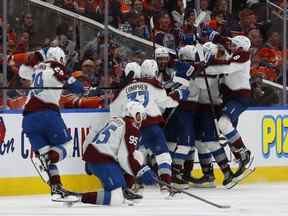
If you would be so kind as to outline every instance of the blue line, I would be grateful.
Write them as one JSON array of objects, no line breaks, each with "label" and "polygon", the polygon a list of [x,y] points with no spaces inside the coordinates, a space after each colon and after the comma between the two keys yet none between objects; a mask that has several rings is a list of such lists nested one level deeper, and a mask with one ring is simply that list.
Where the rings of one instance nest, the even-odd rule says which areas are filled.
[{"label": "blue line", "polygon": [[[61,109],[61,113],[105,113],[109,112],[109,109]],[[23,110],[19,110],[19,109],[17,110],[1,110],[0,113],[1,115],[1,113],[6,114],[22,114]]]}]

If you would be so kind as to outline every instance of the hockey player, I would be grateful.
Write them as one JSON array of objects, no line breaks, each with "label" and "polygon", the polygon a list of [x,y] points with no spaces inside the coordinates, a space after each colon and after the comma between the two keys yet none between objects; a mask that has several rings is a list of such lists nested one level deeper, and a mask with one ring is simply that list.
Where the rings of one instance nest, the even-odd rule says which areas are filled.
[{"label": "hockey player", "polygon": [[239,166],[234,175],[236,180],[240,180],[243,178],[245,170],[251,166],[254,158],[251,154],[251,151],[247,149],[239,133],[236,128],[240,114],[245,111],[251,102],[250,70],[251,63],[249,50],[251,45],[250,39],[245,36],[236,36],[230,39],[221,36],[216,32],[212,32],[209,37],[209,39],[216,43],[220,43],[232,53],[230,60],[226,64],[228,65],[219,65],[219,70],[226,74],[223,81],[222,89],[224,106],[223,113],[218,122],[219,129],[229,142],[230,148],[234,156],[239,163]]},{"label": "hockey player", "polygon": [[198,73],[202,70],[201,66],[197,64],[197,51],[195,45],[187,45],[179,49],[179,53],[178,51],[179,61],[177,61],[175,66],[176,70],[176,74],[174,78],[174,81],[182,84],[189,87],[190,94],[186,101],[181,101],[178,109],[177,116],[177,120],[179,131],[177,134],[177,144],[175,149],[172,154],[173,160],[173,182],[175,186],[183,188],[187,187],[187,181],[183,181],[182,175],[191,177],[191,172],[193,165],[194,157],[195,135],[195,115],[197,108],[197,103],[199,95],[199,91],[196,87],[195,79],[189,79],[193,75]]},{"label": "hockey player", "polygon": [[46,179],[51,188],[52,201],[72,200],[76,199],[75,194],[66,191],[62,186],[58,169],[56,163],[71,155],[72,157],[73,144],[70,134],[61,116],[59,108],[59,101],[62,90],[42,89],[45,87],[64,87],[75,93],[83,93],[84,89],[81,83],[74,78],[69,76],[65,71],[65,55],[62,49],[58,47],[51,47],[47,52],[47,61],[36,65],[33,68],[29,66],[23,65],[20,67],[19,74],[23,79],[32,80],[32,87],[39,88],[39,89],[30,90],[28,99],[24,108],[22,125],[23,131],[29,139],[32,147],[32,151],[35,152],[37,164],[46,171],[46,176],[38,167],[38,170]]},{"label": "hockey player", "polygon": [[144,159],[142,153],[137,150],[140,133],[140,128],[143,121],[146,117],[145,109],[142,104],[134,101],[128,102],[122,118],[118,117],[112,118],[93,138],[92,142],[85,140],[85,148],[83,158],[86,163],[86,170],[90,175],[94,175],[98,177],[103,185],[103,189],[96,192],[91,192],[85,193],[80,197],[81,202],[100,205],[119,205],[124,203],[124,197],[121,189],[126,187],[126,182],[124,176],[125,173],[138,178],[145,184],[153,184],[155,181],[155,174],[147,165],[143,165]]},{"label": "hockey player", "polygon": [[[220,168],[224,176],[223,186],[229,187],[233,179],[233,173],[230,167],[227,156],[224,149],[220,144],[218,139],[219,137],[219,133],[216,127],[218,114],[220,112],[222,101],[219,90],[219,81],[220,75],[210,75],[210,73],[215,73],[215,67],[212,65],[207,65],[209,66],[205,69],[207,74],[203,74],[196,78],[196,83],[199,88],[198,108],[197,113],[196,126],[196,136],[197,142],[195,143],[197,148],[198,152],[199,159],[203,174],[203,178],[197,179],[192,178],[192,182],[199,186],[204,186],[213,187],[215,178],[213,173],[212,158],[213,157]],[[206,50],[207,58],[213,58],[217,59],[218,49],[217,45],[210,42],[203,44],[203,46]],[[189,181],[190,177],[185,179]],[[208,79],[206,84],[205,79]]]},{"label": "hockey player", "polygon": [[142,123],[141,134],[141,144],[145,146],[146,148],[151,150],[155,157],[158,167],[158,174],[161,180],[169,184],[171,181],[171,158],[166,144],[166,140],[161,127],[165,123],[162,115],[166,108],[170,107],[174,107],[178,105],[177,100],[185,100],[189,92],[184,89],[173,92],[168,96],[155,76],[158,74],[158,67],[156,61],[147,59],[141,64],[141,79],[136,82],[132,82],[124,88],[121,91],[111,105],[111,112],[112,116],[121,116],[123,108],[129,101],[136,101],[141,102],[146,109],[147,117]]}]

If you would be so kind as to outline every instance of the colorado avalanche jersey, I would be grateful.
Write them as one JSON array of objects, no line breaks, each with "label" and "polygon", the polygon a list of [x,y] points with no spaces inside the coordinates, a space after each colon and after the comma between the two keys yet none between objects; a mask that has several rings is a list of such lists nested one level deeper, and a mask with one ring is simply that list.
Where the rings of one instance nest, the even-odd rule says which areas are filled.
[{"label": "colorado avalanche jersey", "polygon": [[45,63],[41,63],[33,67],[28,66],[24,65],[21,66],[19,72],[20,77],[32,81],[31,87],[38,87],[39,89],[34,89],[29,92],[29,96],[26,104],[25,109],[31,111],[37,111],[37,109],[44,109],[45,105],[52,107],[58,107],[60,98],[62,93],[62,89],[57,90],[53,89],[40,89],[44,87],[59,87],[59,88],[63,87],[65,81],[67,80],[68,76],[65,71],[65,68],[61,64],[54,62],[47,62]]},{"label": "colorado avalanche jersey", "polygon": [[84,145],[88,145],[84,151],[83,160],[92,163],[110,163],[117,162],[122,168],[127,173],[134,176],[138,173],[142,164],[141,163],[134,154],[137,147],[139,136],[139,129],[134,123],[132,119],[128,118],[112,118],[104,127],[104,128],[97,133],[91,143],[87,143],[85,141]]},{"label": "colorado avalanche jersey", "polygon": [[170,108],[178,106],[178,101],[167,95],[166,91],[162,87],[160,83],[155,79],[139,79],[139,80],[132,82],[122,89],[118,95],[110,105],[110,112],[112,117],[120,117],[125,115],[125,110],[126,104],[130,101],[136,101],[141,103],[144,107],[148,118],[143,121],[142,126],[153,124],[163,123],[164,121],[162,115],[166,108]]}]

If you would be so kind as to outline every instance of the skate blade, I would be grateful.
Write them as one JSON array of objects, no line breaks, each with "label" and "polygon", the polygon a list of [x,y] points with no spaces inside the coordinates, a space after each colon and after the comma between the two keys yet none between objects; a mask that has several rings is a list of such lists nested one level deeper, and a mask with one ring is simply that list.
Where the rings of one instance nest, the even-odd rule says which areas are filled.
[{"label": "skate blade", "polygon": [[235,180],[239,182],[246,178],[247,177],[252,173],[254,172],[256,168],[255,169],[254,160],[255,159],[253,154],[251,157],[251,159],[248,164],[246,164],[245,168],[247,169],[239,176],[234,178]]},{"label": "skate blade", "polygon": [[80,201],[80,197],[75,196],[71,195],[63,197],[59,197],[59,196],[52,195],[51,201],[52,200],[54,202],[58,202],[71,203],[75,203]]},{"label": "skate blade", "polygon": [[231,189],[235,187],[237,185],[242,181],[252,174],[256,169],[255,167],[251,169],[246,169],[241,176],[238,177],[233,179],[231,183],[230,183],[225,186],[223,186],[227,189]]},{"label": "skate blade", "polygon": [[189,189],[189,184],[183,184],[171,183],[171,185],[177,189],[182,190]]}]

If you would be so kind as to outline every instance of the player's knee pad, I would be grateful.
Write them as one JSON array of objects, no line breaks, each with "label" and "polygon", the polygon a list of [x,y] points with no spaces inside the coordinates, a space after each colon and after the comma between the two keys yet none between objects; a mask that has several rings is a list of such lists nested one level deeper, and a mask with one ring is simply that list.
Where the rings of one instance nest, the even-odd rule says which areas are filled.
[{"label": "player's knee pad", "polygon": [[124,203],[124,199],[123,195],[122,188],[118,188],[116,189],[111,191],[111,198],[110,205],[117,206],[118,206]]},{"label": "player's knee pad", "polygon": [[210,151],[203,142],[199,141],[195,141],[195,146],[199,154],[206,154],[210,153]]},{"label": "player's knee pad", "polygon": [[163,153],[155,156],[157,164],[159,165],[164,163],[169,164],[171,165],[172,161],[170,154],[167,152],[165,153]]},{"label": "player's knee pad", "polygon": [[221,116],[218,122],[218,126],[220,130],[224,135],[228,134],[234,130],[234,128],[230,119],[228,116],[224,115],[225,116]]}]

